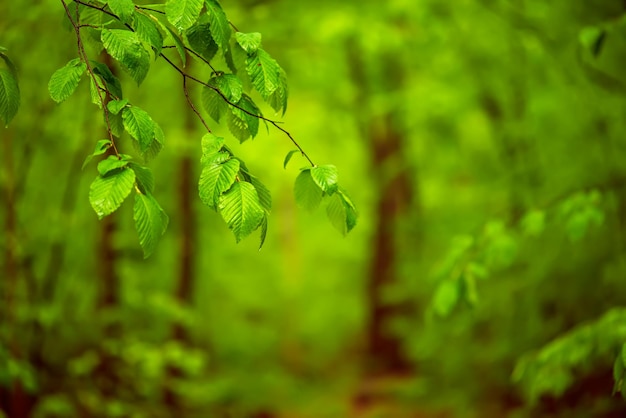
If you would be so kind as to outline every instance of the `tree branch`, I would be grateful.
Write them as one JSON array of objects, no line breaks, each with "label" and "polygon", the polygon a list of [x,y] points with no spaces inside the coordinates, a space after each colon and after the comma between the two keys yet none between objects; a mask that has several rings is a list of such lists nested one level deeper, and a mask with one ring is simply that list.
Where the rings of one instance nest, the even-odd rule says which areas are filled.
[{"label": "tree branch", "polygon": [[[265,117],[259,114],[256,114],[245,109],[232,102],[217,88],[185,72],[166,56],[161,52],[158,54],[184,78],[184,86],[186,86],[186,80],[189,79],[195,82],[213,90],[229,105],[253,117],[264,121],[270,124],[280,131],[284,133],[296,147],[300,153],[309,163],[312,167],[316,166],[304,150],[288,131],[280,126],[280,122]],[[80,4],[100,11],[120,21],[118,16],[104,9],[107,6],[98,7],[85,2],[81,0],[76,0],[76,4]],[[202,123],[210,131],[201,115],[193,105],[188,95],[188,91],[185,91],[187,100],[195,114],[200,117]],[[215,70],[210,63],[194,51],[186,47],[185,49],[199,58],[207,64],[214,72]],[[165,14],[159,11],[140,7],[141,9],[153,11],[157,13]],[[124,24],[130,31],[134,32],[134,30],[129,24]],[[236,27],[230,22],[229,22],[234,29],[238,31]],[[65,5],[64,0],[61,0]]]},{"label": "tree branch", "polygon": [[77,45],[79,56],[86,66],[89,75],[96,88],[97,93],[104,113],[107,130],[110,142],[116,156],[120,159],[120,154],[117,149],[112,131],[106,99],[110,94],[105,84],[106,97],[103,97],[97,78],[92,68],[85,50],[80,31],[81,26],[79,21],[80,19],[78,8],[80,2],[76,2],[76,10],[77,22],[72,19],[71,13],[65,0],[60,0],[65,10],[67,16],[75,32],[77,40]]}]

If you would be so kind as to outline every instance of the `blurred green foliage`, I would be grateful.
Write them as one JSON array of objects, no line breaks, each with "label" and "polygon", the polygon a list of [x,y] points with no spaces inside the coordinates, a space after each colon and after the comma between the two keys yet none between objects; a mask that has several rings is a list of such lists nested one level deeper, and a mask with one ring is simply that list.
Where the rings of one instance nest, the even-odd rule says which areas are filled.
[{"label": "blurred green foliage", "polygon": [[[242,33],[263,33],[263,46],[283,67],[289,81],[289,105],[283,124],[319,165],[334,164],[360,213],[359,224],[345,239],[337,235],[323,212],[298,209],[313,206],[310,194],[294,198],[293,185],[306,161],[297,154],[284,164],[293,146],[278,130],[261,128],[253,143],[233,140],[226,124],[210,126],[270,189],[273,203],[265,245],[260,252],[255,238],[235,243],[225,223],[202,205],[195,185],[201,173],[203,127],[188,108],[178,75],[160,59],[150,60],[150,71],[139,87],[120,69],[125,96],[148,113],[164,132],[164,150],[150,165],[159,202],[171,221],[152,257],[144,261],[133,224],[133,207],[125,203],[113,217],[100,221],[89,204],[89,186],[95,176],[95,164],[79,169],[98,141],[106,137],[102,117],[84,84],[60,106],[48,97],[47,84],[53,73],[77,56],[75,34],[64,26],[62,3],[50,1],[0,3],[0,57],[1,78],[16,71],[21,97],[19,112],[0,101],[3,122],[0,173],[3,231],[0,235],[0,410],[10,417],[489,417],[616,417],[626,415],[624,374],[626,171],[625,12],[623,1],[543,2],[535,0],[290,2],[283,0],[222,2],[229,19]],[[389,352],[373,350],[377,325],[398,344],[404,367],[371,370]],[[190,60],[187,69],[205,81],[216,75]],[[98,44],[87,41],[86,50],[98,57]],[[202,92],[194,87],[190,95],[201,104]],[[166,56],[178,60],[176,48],[164,49]],[[276,113],[269,105],[259,105],[266,116]],[[183,180],[191,171],[193,187]]]}]

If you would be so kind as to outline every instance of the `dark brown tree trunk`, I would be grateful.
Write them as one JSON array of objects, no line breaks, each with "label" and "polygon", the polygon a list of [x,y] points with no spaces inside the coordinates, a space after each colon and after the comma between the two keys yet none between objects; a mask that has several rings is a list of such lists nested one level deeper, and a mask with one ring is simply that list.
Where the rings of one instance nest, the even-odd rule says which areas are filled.
[{"label": "dark brown tree trunk", "polygon": [[[114,237],[117,227],[116,212],[103,218],[100,222],[100,232],[96,250],[96,257],[98,263],[99,294],[96,303],[96,308],[102,319],[107,318],[106,312],[116,309],[119,303],[119,297],[120,281],[117,273],[118,255],[115,245]],[[98,388],[104,398],[115,398],[118,385],[118,378],[116,372],[116,360],[107,353],[100,352],[101,360],[94,372],[94,377]],[[103,338],[118,338],[121,331],[121,324],[117,322],[104,322],[102,328]],[[115,74],[116,72],[113,61],[109,55],[102,53],[100,58],[111,70]],[[111,148],[105,153],[104,158],[115,154]],[[105,107],[110,98],[105,97]],[[108,130],[103,133],[108,138]]]},{"label": "dark brown tree trunk", "polygon": [[[2,304],[0,312],[3,322],[2,326],[7,328],[8,348],[13,358],[19,360],[23,358],[23,349],[20,345],[16,332],[19,327],[15,316],[16,312],[16,306],[20,297],[18,293],[20,285],[20,272],[18,256],[16,252],[18,244],[17,214],[15,192],[15,175],[13,161],[13,153],[12,130],[4,133],[3,149],[4,159],[3,163],[6,175],[4,187],[4,194],[5,218],[4,222],[5,236],[4,262],[5,278],[4,283],[0,283],[3,287]],[[28,397],[20,380],[16,379],[12,383],[10,389],[0,391],[0,410],[6,411],[7,416],[19,418],[27,417],[30,409]]]},{"label": "dark brown tree trunk", "polygon": [[364,62],[362,49],[354,38],[347,42],[346,48],[351,76],[359,91],[357,101],[360,111],[360,129],[365,141],[369,144],[373,179],[377,182],[376,223],[372,245],[372,253],[367,290],[367,302],[369,313],[369,322],[366,332],[367,354],[367,365],[370,372],[377,374],[404,372],[410,371],[411,367],[402,349],[402,342],[400,337],[389,332],[389,324],[393,317],[403,312],[406,307],[384,301],[383,296],[385,288],[397,281],[396,265],[397,261],[397,220],[413,201],[412,177],[408,169],[409,165],[404,156],[403,137],[401,125],[391,110],[383,114],[375,115],[363,110],[373,94],[381,90],[389,93],[403,89],[403,76],[400,64],[392,53],[379,52],[374,62],[382,67],[378,77],[371,77],[364,70],[367,64]]},{"label": "dark brown tree trunk", "polygon": [[[181,157],[179,165],[179,209],[178,213],[180,228],[178,232],[179,240],[179,257],[180,261],[178,279],[175,290],[175,297],[182,306],[191,306],[193,302],[193,293],[195,269],[195,262],[194,249],[196,238],[196,220],[193,205],[196,186],[196,177],[193,170],[194,162],[190,156],[186,154]],[[182,376],[181,371],[173,367],[168,369],[168,375],[164,392],[164,399],[171,413],[178,415],[181,406],[179,397],[171,390],[170,381]],[[189,343],[190,337],[186,328],[180,323],[174,323],[172,329],[172,338],[183,343]],[[189,139],[197,136],[195,115],[191,111],[187,111],[185,121],[186,129]],[[187,107],[189,103],[185,102],[183,106]]]},{"label": "dark brown tree trunk", "polygon": [[[386,287],[393,284],[397,279],[396,267],[398,250],[396,246],[398,218],[405,212],[412,199],[412,181],[403,157],[402,135],[394,129],[391,115],[385,115],[381,125],[385,127],[379,135],[370,138],[373,170],[377,179],[384,179],[378,186],[378,200],[376,208],[376,227],[373,239],[373,250],[368,287],[368,304],[370,308],[370,320],[368,332],[368,352],[373,372],[408,372],[411,367],[403,353],[401,339],[389,332],[389,322],[395,316],[403,313],[404,307],[384,301],[383,294]],[[391,174],[385,169],[391,159],[401,167]]]}]

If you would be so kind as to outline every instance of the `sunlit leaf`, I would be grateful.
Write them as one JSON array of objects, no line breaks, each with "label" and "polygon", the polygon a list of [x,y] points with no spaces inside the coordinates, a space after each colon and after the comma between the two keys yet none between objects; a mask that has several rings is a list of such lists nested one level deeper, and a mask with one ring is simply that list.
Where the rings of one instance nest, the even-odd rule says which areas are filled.
[{"label": "sunlit leaf", "polygon": [[211,133],[207,133],[202,137],[201,142],[202,151],[201,164],[206,164],[221,150],[223,146],[225,141],[223,137],[219,137]]},{"label": "sunlit leaf", "polygon": [[321,166],[317,166],[310,169],[311,176],[317,185],[327,194],[331,195],[337,190],[338,184],[338,173],[336,167],[332,165],[323,165]]},{"label": "sunlit leaf", "polygon": [[10,122],[17,113],[20,105],[20,92],[18,82],[13,72],[6,69],[0,69],[0,116],[6,126]]},{"label": "sunlit leaf", "polygon": [[140,40],[151,45],[157,55],[160,53],[163,45],[163,37],[157,26],[157,22],[148,16],[139,12],[135,12],[134,17],[133,26]]},{"label": "sunlit leaf", "polygon": [[112,100],[107,103],[107,107],[110,113],[116,115],[128,104],[128,100],[127,99],[123,99],[121,100]]},{"label": "sunlit leaf", "polygon": [[327,215],[333,226],[344,236],[350,232],[356,225],[357,221],[357,214],[354,206],[352,202],[343,191],[341,191],[330,197],[327,207],[326,206]]},{"label": "sunlit leaf", "polygon": [[281,78],[282,69],[278,64],[268,53],[261,49],[258,49],[255,53],[249,56],[247,60],[247,72],[251,80],[253,86],[260,94],[266,100],[277,90],[282,83]]},{"label": "sunlit leaf", "polygon": [[251,54],[257,51],[261,46],[262,36],[259,32],[248,33],[236,32],[235,37],[236,41],[246,53]]},{"label": "sunlit leaf", "polygon": [[133,14],[134,10],[134,5],[133,0],[107,0],[107,3],[112,12],[118,16],[122,22],[127,23],[129,22]]},{"label": "sunlit leaf", "polygon": [[205,0],[206,7],[209,18],[211,34],[215,42],[223,51],[227,51],[229,48],[229,43],[231,32],[230,24],[219,2],[215,0]]},{"label": "sunlit leaf", "polygon": [[89,200],[92,207],[100,219],[116,211],[129,194],[132,189],[135,178],[135,174],[131,169],[123,168],[109,172],[107,176],[99,176],[91,183],[89,194]]},{"label": "sunlit leaf", "polygon": [[48,88],[50,96],[53,100],[59,103],[65,100],[74,93],[84,72],[86,71],[86,65],[77,58],[71,60],[63,67],[55,71],[52,75],[48,84]]},{"label": "sunlit leaf", "polygon": [[261,206],[269,213],[271,211],[272,203],[271,193],[263,183],[254,176],[250,176],[250,182],[255,188],[257,192]]},{"label": "sunlit leaf", "polygon": [[283,164],[284,169],[286,169],[287,166],[293,155],[299,152],[300,151],[296,149],[294,150],[290,150],[286,155]]},{"label": "sunlit leaf", "polygon": [[173,25],[180,30],[185,30],[194,24],[198,18],[203,4],[203,0],[167,0],[165,8],[165,12],[168,20]]},{"label": "sunlit leaf", "polygon": [[229,191],[225,193],[220,197],[219,204],[219,211],[229,227],[233,232],[237,242],[244,238],[259,227],[265,215],[265,212],[259,201],[256,190],[252,184],[245,182],[235,182]]},{"label": "sunlit leaf", "polygon": [[166,230],[168,223],[168,217],[153,196],[149,194],[136,193],[135,197],[134,214],[135,225],[139,237],[139,241],[144,253],[144,258],[148,258],[153,253],[156,248],[160,238]]},{"label": "sunlit leaf", "polygon": [[148,53],[144,48],[136,32],[120,29],[103,29],[101,36],[102,41],[105,48],[108,53],[121,64],[124,69],[128,72],[138,85],[145,79],[150,67],[150,58]]},{"label": "sunlit leaf", "polygon": [[99,162],[97,168],[101,176],[105,176],[111,171],[126,167],[130,162],[126,159],[121,159],[111,154],[108,158]]},{"label": "sunlit leaf", "polygon": [[260,112],[250,97],[244,94],[239,102],[237,102],[236,106],[230,106],[230,111],[227,115],[227,125],[231,133],[241,142],[243,142],[251,137],[255,137],[258,133],[259,119],[253,115],[260,115]]},{"label": "sunlit leaf", "polygon": [[148,113],[135,106],[128,106],[123,109],[122,115],[124,126],[127,131],[137,142],[142,153],[146,152],[150,147],[155,137],[155,125]]},{"label": "sunlit leaf", "polygon": [[301,208],[308,210],[313,210],[318,207],[322,199],[323,191],[316,183],[313,179],[309,169],[300,172],[295,181],[294,192],[296,203]]},{"label": "sunlit leaf", "polygon": [[199,195],[203,203],[213,209],[217,208],[218,203],[220,196],[232,186],[235,181],[240,165],[238,159],[230,159],[222,163],[211,163],[203,167],[199,183]]},{"label": "sunlit leaf", "polygon": [[107,139],[105,139],[97,141],[94,151],[91,154],[87,156],[82,166],[83,170],[87,164],[96,156],[98,156],[104,154],[112,145],[111,141]]}]

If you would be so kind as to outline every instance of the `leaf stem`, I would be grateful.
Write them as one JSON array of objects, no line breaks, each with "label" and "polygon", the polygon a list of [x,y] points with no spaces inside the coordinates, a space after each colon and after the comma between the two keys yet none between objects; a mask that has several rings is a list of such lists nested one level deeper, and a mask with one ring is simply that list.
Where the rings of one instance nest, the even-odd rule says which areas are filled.
[{"label": "leaf stem", "polygon": [[197,115],[201,122],[209,133],[211,133],[212,132],[205,120],[195,106],[191,100],[189,96],[187,84],[187,76],[183,75],[183,88],[186,100],[190,107],[196,115]]},{"label": "leaf stem", "polygon": [[65,0],[60,0],[65,10],[67,16],[75,32],[77,40],[77,46],[80,59],[85,63],[89,75],[96,88],[97,93],[104,113],[109,138],[114,152],[118,158],[120,158],[120,154],[116,146],[112,130],[106,98],[110,95],[108,90],[105,85],[106,96],[103,98],[95,73],[94,73],[85,50],[80,31],[81,26],[79,21],[80,19],[78,7],[80,2],[76,2],[76,21],[73,20],[68,6]]},{"label": "leaf stem", "polygon": [[[213,90],[220,95],[223,100],[229,105],[253,117],[264,121],[272,125],[277,129],[285,134],[296,147],[300,153],[309,163],[313,167],[317,166],[315,164],[300,145],[293,137],[290,132],[280,126],[280,122],[265,117],[247,110],[230,101],[217,87],[212,86],[205,82],[187,73],[179,67],[160,51],[159,55],[182,76],[184,80],[185,92],[186,98],[192,109],[201,120],[204,126],[211,132],[201,115],[192,103],[189,97],[186,88],[186,81],[189,79],[195,82]],[[120,21],[118,16],[104,9],[107,6],[98,7],[80,0],[76,0],[76,5],[80,4],[100,11]],[[186,50],[195,55],[209,65],[214,72],[215,70],[209,62],[197,54],[196,52],[185,47]],[[164,14],[162,12],[141,7],[141,9],[153,11],[157,13]],[[130,31],[134,32],[134,30],[129,24],[124,24]],[[235,31],[239,30],[230,22],[229,22]],[[65,1],[61,0],[66,8]],[[108,125],[108,112],[106,112]],[[111,133],[109,124],[109,133]]]}]

